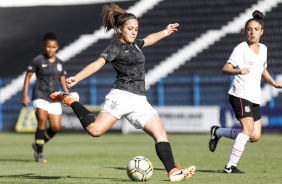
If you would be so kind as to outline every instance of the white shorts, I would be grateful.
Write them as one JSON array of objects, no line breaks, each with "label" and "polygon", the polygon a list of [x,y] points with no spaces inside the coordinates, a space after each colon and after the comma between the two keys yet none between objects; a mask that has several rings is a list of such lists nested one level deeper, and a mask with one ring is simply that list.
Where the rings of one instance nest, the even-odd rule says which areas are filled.
[{"label": "white shorts", "polygon": [[125,91],[117,89],[112,89],[109,94],[107,94],[105,98],[105,102],[102,108],[101,112],[107,112],[112,115],[118,119],[122,118],[120,117],[125,117],[135,128],[139,129],[143,129],[146,123],[153,115],[157,115],[158,114],[154,108],[148,103],[146,96],[139,95],[135,94]]},{"label": "white shorts", "polygon": [[59,102],[49,102],[45,100],[41,99],[37,99],[33,101],[33,107],[36,112],[37,107],[38,108],[46,111],[50,114],[60,115],[62,114],[62,110],[61,103]]}]

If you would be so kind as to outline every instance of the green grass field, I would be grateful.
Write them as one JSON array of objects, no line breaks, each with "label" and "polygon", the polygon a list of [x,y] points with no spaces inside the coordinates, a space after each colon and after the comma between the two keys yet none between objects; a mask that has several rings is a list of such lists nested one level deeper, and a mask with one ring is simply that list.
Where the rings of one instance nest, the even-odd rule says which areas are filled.
[{"label": "green grass field", "polygon": [[[145,183],[157,184],[169,182],[162,164],[156,155],[153,140],[148,136],[144,134],[133,134],[125,135],[108,133],[99,138],[93,138],[85,133],[60,133],[44,147],[44,155],[48,162],[47,164],[35,163],[33,156],[33,151],[31,147],[34,135],[30,134],[6,133],[0,133],[0,183],[26,183],[30,184],[41,183],[84,183],[106,184],[133,183],[127,176],[125,168],[130,158],[139,155],[147,156],[152,162],[154,166],[154,172],[152,178]],[[276,134],[264,134],[261,141],[254,144],[248,143],[244,153],[237,167],[247,173],[245,174],[224,174],[222,170],[228,159],[233,140],[221,139],[217,150],[213,153],[209,152],[208,147],[209,134],[168,134],[174,153],[175,160],[183,166],[194,164],[197,168],[194,177],[181,183],[201,184],[242,183],[266,184],[271,183],[282,183],[282,176],[281,172],[282,162],[282,148],[281,143],[282,135]]]}]

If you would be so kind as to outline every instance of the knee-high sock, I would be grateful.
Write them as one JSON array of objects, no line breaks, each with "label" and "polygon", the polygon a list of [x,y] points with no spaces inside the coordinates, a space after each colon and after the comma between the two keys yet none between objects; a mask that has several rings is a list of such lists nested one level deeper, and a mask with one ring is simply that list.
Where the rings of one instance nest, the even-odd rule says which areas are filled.
[{"label": "knee-high sock", "polygon": [[249,136],[246,135],[242,133],[239,133],[235,140],[232,148],[231,151],[228,163],[227,162],[227,166],[228,168],[232,166],[230,165],[236,166],[239,160],[240,159],[245,147],[245,145],[249,139]]},{"label": "knee-high sock", "polygon": [[72,108],[76,115],[79,119],[84,129],[88,126],[95,121],[95,118],[93,114],[80,103],[78,102],[73,102],[71,105]]},{"label": "knee-high sock", "polygon": [[221,128],[217,129],[216,133],[218,137],[222,137],[222,136],[227,138],[234,139],[236,138],[241,131],[241,129],[227,128]]},{"label": "knee-high sock", "polygon": [[44,141],[44,131],[46,130],[41,130],[37,128],[36,132],[35,133],[35,141],[37,153],[42,153],[43,151],[43,147],[45,142]]},{"label": "knee-high sock", "polygon": [[51,126],[50,128],[47,129],[44,133],[44,142],[46,143],[55,136],[57,132],[52,130]]},{"label": "knee-high sock", "polygon": [[158,142],[155,146],[156,151],[159,158],[162,162],[166,169],[168,173],[174,168],[175,168],[175,164],[174,159],[171,148],[170,143],[166,142]]}]

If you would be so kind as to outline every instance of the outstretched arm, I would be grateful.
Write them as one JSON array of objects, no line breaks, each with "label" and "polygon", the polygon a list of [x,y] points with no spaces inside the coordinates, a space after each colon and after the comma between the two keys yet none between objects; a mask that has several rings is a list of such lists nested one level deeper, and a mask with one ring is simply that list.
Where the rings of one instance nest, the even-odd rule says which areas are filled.
[{"label": "outstretched arm", "polygon": [[106,60],[103,58],[99,57],[97,60],[91,63],[84,68],[78,73],[74,76],[67,78],[66,81],[67,88],[70,88],[80,81],[89,76],[93,74],[99,70],[102,66],[106,64]]},{"label": "outstretched arm", "polygon": [[238,69],[234,68],[234,67],[231,63],[227,62],[222,69],[222,73],[224,74],[231,75],[245,75],[249,73],[250,71],[250,69],[248,68]]},{"label": "outstretched arm", "polygon": [[149,46],[153,45],[154,44],[165,37],[168,36],[173,33],[177,31],[178,31],[177,28],[179,25],[178,23],[175,23],[171,24],[167,25],[167,26],[164,30],[154,33],[153,33],[149,35],[145,38],[144,39],[144,43],[143,48]]},{"label": "outstretched arm", "polygon": [[263,78],[271,85],[276,88],[282,88],[282,82],[278,82],[274,81],[270,74],[269,73],[266,68],[265,68],[262,74]]}]

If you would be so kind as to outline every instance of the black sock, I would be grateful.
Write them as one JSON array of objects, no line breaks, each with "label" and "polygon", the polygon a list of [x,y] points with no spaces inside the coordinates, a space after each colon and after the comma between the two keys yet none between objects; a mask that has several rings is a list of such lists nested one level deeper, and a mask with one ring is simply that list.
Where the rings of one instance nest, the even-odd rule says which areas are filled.
[{"label": "black sock", "polygon": [[88,126],[95,121],[95,118],[93,114],[80,103],[78,102],[73,102],[71,105],[72,108],[75,113],[79,119],[84,129]]},{"label": "black sock", "polygon": [[170,143],[166,142],[158,142],[155,146],[157,154],[160,160],[161,160],[165,167],[168,173],[174,168],[175,168],[175,164],[174,159],[171,148]]},{"label": "black sock", "polygon": [[43,152],[44,140],[44,134],[45,130],[41,130],[37,128],[37,129],[35,133],[35,141],[37,152],[37,153],[41,153]]},{"label": "black sock", "polygon": [[51,126],[50,128],[47,129],[44,133],[44,142],[46,143],[55,136],[57,132],[52,130]]}]

